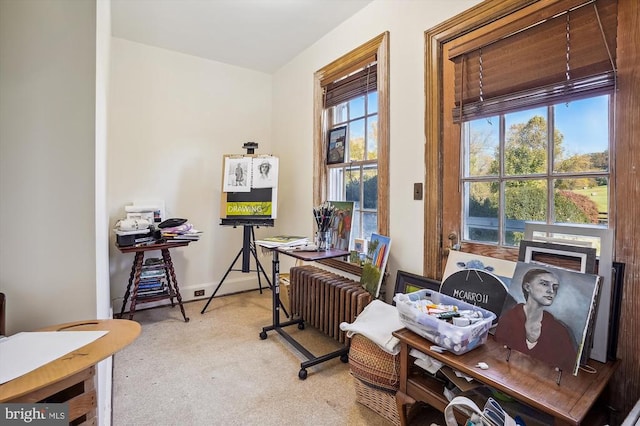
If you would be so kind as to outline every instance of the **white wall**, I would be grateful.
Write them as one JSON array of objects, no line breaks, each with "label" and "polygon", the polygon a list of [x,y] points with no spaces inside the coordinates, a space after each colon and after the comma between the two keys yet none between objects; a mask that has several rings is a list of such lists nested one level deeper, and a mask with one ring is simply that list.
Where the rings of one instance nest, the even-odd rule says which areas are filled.
[{"label": "white wall", "polygon": [[[388,270],[392,279],[388,281],[387,298],[391,297],[396,271],[400,269],[415,273],[422,273],[423,251],[423,201],[413,201],[413,182],[424,182],[425,169],[424,164],[424,31],[476,4],[478,0],[401,0],[377,0],[310,47],[274,75],[273,104],[273,131],[274,150],[281,158],[280,190],[287,196],[281,200],[280,218],[276,227],[283,232],[311,234],[313,225],[310,213],[312,208],[313,132],[313,72],[385,31],[390,31],[390,207],[390,234],[392,241]],[[429,183],[425,182],[425,192],[429,192]]]},{"label": "white wall", "polygon": [[[112,38],[109,111],[108,176],[108,208],[112,227],[124,214],[124,206],[134,201],[164,200],[168,217],[184,217],[204,233],[201,240],[187,247],[171,250],[183,299],[193,299],[193,290],[204,289],[208,298],[242,246],[242,229],[219,226],[223,154],[246,154],[242,147],[247,140],[260,143],[256,153],[271,153],[271,90],[272,80],[270,75],[120,39]],[[121,254],[111,243],[111,292],[115,311],[120,312],[134,254]],[[223,294],[257,287],[255,273],[245,274],[240,272],[229,275],[217,294]]]},{"label": "white wall", "polygon": [[2,0],[0,4],[0,236],[0,291],[7,293],[7,333],[12,334],[59,323],[96,317],[96,255],[94,158],[96,133],[95,123],[96,87],[96,1],[59,0],[46,2],[34,0]]}]

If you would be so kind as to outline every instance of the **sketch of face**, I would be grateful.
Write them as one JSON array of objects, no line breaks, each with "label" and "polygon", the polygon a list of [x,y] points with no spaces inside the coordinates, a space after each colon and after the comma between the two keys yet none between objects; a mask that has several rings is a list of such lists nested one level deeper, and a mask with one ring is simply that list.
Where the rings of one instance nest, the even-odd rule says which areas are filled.
[{"label": "sketch of face", "polygon": [[524,283],[523,287],[528,294],[528,298],[530,298],[542,306],[549,306],[553,303],[559,287],[559,282],[553,273],[543,273],[535,276],[528,282]]},{"label": "sketch of face", "polygon": [[260,174],[264,176],[268,176],[270,168],[271,167],[270,164],[265,162],[266,163],[261,163],[259,167],[260,173]]}]

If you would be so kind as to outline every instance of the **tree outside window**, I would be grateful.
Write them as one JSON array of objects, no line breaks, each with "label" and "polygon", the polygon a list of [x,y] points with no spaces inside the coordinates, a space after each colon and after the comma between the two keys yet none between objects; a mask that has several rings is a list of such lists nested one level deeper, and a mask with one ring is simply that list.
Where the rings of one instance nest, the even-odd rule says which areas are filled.
[{"label": "tree outside window", "polygon": [[609,94],[572,102],[469,121],[463,124],[464,176],[463,180],[464,240],[516,246],[522,238],[526,221],[546,223],[587,224],[601,226],[608,226],[609,198]]}]

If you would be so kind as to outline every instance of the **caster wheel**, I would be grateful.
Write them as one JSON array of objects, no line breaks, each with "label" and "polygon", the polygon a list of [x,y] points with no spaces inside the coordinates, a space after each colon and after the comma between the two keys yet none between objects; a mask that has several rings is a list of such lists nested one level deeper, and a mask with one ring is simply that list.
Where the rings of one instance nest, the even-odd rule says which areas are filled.
[{"label": "caster wheel", "polygon": [[298,324],[298,329],[300,330],[304,330],[305,328],[305,326],[303,322],[299,323]]},{"label": "caster wheel", "polygon": [[190,320],[190,318],[186,318],[185,321],[185,322],[189,322]]},{"label": "caster wheel", "polygon": [[259,335],[261,340],[265,340],[267,337],[267,333],[265,331],[261,331]]},{"label": "caster wheel", "polygon": [[305,369],[301,369],[298,374],[300,380],[305,380],[307,377],[307,370]]},{"label": "caster wheel", "polygon": [[346,354],[344,354],[340,356],[340,358],[341,362],[346,363],[348,363],[349,359],[348,360],[348,355]]}]

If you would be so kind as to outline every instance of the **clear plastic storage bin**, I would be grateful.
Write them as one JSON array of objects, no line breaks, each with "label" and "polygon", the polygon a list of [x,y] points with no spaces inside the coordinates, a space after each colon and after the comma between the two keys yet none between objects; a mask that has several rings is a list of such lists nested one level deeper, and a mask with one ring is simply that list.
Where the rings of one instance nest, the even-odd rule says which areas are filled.
[{"label": "clear plastic storage bin", "polygon": [[[409,329],[439,346],[459,355],[467,352],[485,343],[489,332],[496,315],[490,311],[463,301],[431,290],[425,289],[406,294],[396,294],[394,298],[401,322]],[[461,311],[472,311],[478,315],[476,322],[463,326],[458,326],[423,311],[418,307],[425,300],[431,300],[434,304],[449,305],[454,305]]]}]

